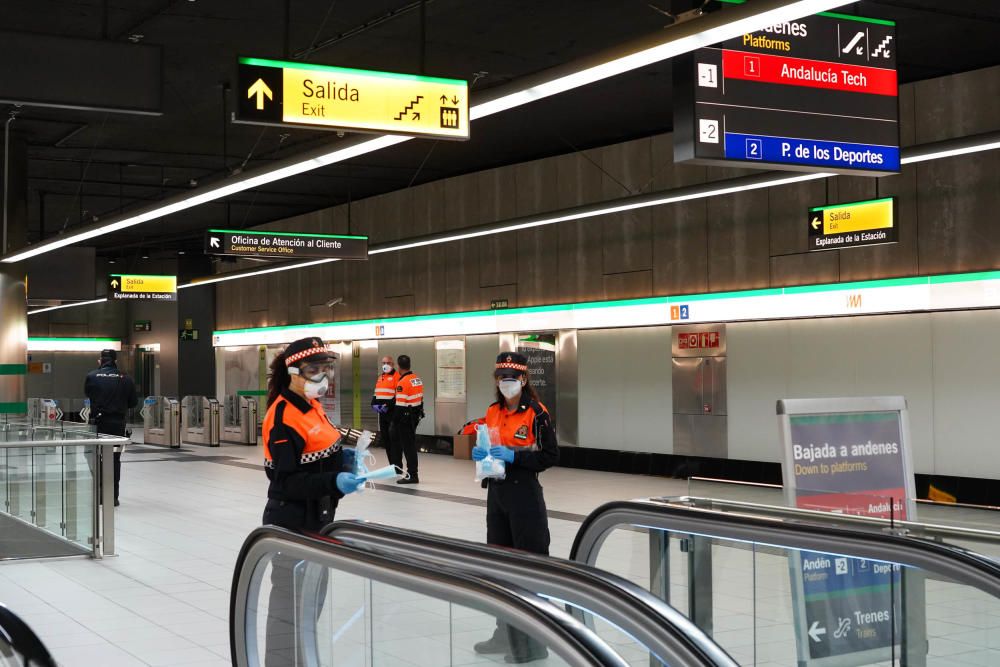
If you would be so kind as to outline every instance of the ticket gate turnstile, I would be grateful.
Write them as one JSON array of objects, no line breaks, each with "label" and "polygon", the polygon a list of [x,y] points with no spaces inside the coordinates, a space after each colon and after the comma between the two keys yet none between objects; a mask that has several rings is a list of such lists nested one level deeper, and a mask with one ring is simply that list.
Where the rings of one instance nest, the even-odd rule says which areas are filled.
[{"label": "ticket gate turnstile", "polygon": [[151,396],[144,399],[143,407],[140,413],[143,417],[144,431],[144,443],[151,444],[165,445],[174,448],[179,448],[181,440],[181,415],[180,404],[177,399],[161,396]]},{"label": "ticket gate turnstile", "polygon": [[63,411],[58,407],[58,403],[55,399],[45,398],[27,398],[27,414],[32,423],[38,425],[53,424],[63,418]]},{"label": "ticket gate turnstile", "polygon": [[220,402],[216,399],[203,396],[187,396],[183,398],[181,413],[181,440],[186,443],[199,444],[215,447],[220,446],[221,417],[220,412]]},{"label": "ticket gate turnstile", "polygon": [[252,397],[237,395],[228,395],[225,401],[221,441],[256,446],[258,439],[258,402],[256,397]]}]

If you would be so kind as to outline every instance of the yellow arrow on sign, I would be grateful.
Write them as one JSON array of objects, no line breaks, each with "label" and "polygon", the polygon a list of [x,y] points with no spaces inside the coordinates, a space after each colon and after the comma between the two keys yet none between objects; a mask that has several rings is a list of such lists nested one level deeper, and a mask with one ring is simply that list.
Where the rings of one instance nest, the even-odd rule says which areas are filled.
[{"label": "yellow arrow on sign", "polygon": [[265,96],[269,100],[273,100],[273,94],[271,90],[265,83],[262,78],[258,78],[256,82],[249,88],[247,97],[252,99],[256,94],[256,110],[264,110],[264,100]]},{"label": "yellow arrow on sign", "polygon": [[814,230],[819,229],[819,228],[822,224],[822,220],[815,216],[811,223],[812,227]]},{"label": "yellow arrow on sign", "polygon": [[117,280],[112,280],[111,283],[112,288],[117,288],[119,284]]}]

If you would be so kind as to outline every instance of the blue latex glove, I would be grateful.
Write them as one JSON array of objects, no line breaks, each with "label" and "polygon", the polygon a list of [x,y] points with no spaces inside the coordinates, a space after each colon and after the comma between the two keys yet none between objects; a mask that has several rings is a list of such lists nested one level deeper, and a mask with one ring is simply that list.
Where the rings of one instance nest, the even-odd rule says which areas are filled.
[{"label": "blue latex glove", "polygon": [[343,461],[342,468],[349,471],[354,471],[356,464],[356,449],[344,447],[342,450]]},{"label": "blue latex glove", "polygon": [[471,453],[473,461],[479,461],[485,459],[489,454],[489,449],[483,447],[477,446],[472,449]]},{"label": "blue latex glove", "polygon": [[372,409],[377,413],[382,414],[386,414],[388,411],[388,406],[385,404],[373,404]]},{"label": "blue latex glove", "polygon": [[356,491],[364,486],[365,481],[353,473],[345,472],[340,472],[336,478],[336,485],[339,491],[345,496]]},{"label": "blue latex glove", "polygon": [[499,459],[509,464],[513,464],[515,457],[515,453],[513,449],[505,446],[495,446],[490,449],[490,455],[495,458]]}]

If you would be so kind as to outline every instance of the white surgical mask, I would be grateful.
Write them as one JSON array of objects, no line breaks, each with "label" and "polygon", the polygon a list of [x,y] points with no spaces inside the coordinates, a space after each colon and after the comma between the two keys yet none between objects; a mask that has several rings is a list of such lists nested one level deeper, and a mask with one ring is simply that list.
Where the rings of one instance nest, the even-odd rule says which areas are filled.
[{"label": "white surgical mask", "polygon": [[506,379],[499,382],[499,388],[504,397],[508,399],[512,399],[516,397],[521,393],[523,385],[519,379]]},{"label": "white surgical mask", "polygon": [[387,364],[383,364],[382,367],[382,371],[384,374],[388,374],[392,372],[393,369],[391,365]]},{"label": "white surgical mask", "polygon": [[306,396],[311,399],[315,399],[326,395],[329,384],[329,378],[324,377],[318,382],[306,380],[304,386],[304,391]]}]

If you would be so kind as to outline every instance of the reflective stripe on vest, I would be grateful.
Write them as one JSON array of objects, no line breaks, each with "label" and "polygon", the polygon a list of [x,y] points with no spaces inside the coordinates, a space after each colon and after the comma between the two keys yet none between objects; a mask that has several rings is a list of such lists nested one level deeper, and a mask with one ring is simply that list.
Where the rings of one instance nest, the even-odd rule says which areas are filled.
[{"label": "reflective stripe on vest", "polygon": [[397,406],[408,407],[415,407],[421,405],[423,401],[423,384],[421,379],[413,373],[409,373],[399,379],[395,398]]},{"label": "reflective stripe on vest", "polygon": [[399,380],[399,374],[396,372],[388,374],[381,374],[375,385],[374,392],[374,398],[381,400],[387,400],[391,401],[395,396],[397,387]]}]

